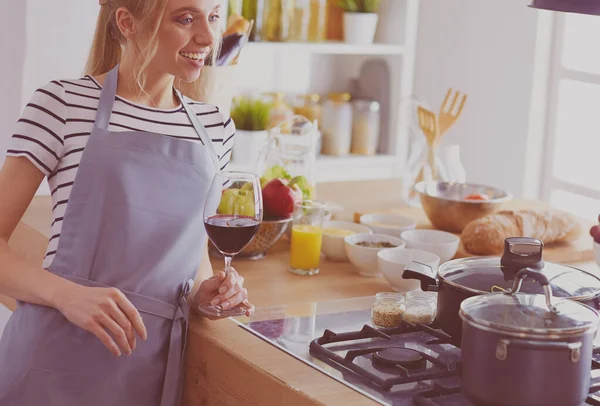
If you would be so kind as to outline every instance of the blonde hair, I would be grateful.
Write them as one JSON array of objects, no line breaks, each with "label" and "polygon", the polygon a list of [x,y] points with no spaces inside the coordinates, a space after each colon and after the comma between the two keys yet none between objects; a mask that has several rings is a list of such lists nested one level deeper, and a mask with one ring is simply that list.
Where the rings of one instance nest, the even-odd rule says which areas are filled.
[{"label": "blonde hair", "polygon": [[[135,67],[134,76],[140,91],[144,92],[146,78],[145,71],[150,64],[158,49],[158,32],[169,0],[108,0],[100,9],[93,41],[85,68],[85,74],[94,76],[103,74],[109,71],[118,64],[121,58],[125,43],[125,37],[121,34],[116,22],[115,11],[121,7],[125,7],[140,22],[143,33],[149,40],[144,49],[140,49],[142,60],[140,64]],[[217,54],[216,50],[220,49],[221,31],[213,33],[215,37],[215,42],[211,56],[214,65]]]}]

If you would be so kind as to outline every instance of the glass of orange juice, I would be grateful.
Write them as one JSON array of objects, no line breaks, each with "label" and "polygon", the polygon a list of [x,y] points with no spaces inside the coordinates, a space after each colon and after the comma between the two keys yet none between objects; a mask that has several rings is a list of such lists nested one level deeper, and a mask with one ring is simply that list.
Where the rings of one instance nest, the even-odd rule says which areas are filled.
[{"label": "glass of orange juice", "polygon": [[289,271],[295,274],[302,275],[315,275],[319,273],[319,269],[323,228],[323,222],[326,206],[323,202],[315,201],[296,202],[293,217],[291,243],[290,264]]}]

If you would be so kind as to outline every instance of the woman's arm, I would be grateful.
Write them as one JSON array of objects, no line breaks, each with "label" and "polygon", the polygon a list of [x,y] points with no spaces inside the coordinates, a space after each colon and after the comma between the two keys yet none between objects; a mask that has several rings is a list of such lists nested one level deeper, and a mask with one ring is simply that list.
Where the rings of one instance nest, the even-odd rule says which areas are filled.
[{"label": "woman's arm", "polygon": [[129,355],[136,347],[134,330],[145,341],[147,332],[139,313],[122,292],[113,288],[94,288],[81,286],[47,271],[41,267],[32,265],[12,252],[8,244],[9,239],[30,203],[44,176],[28,159],[21,157],[8,157],[0,173],[0,249],[0,293],[22,301],[56,308],[72,323],[94,334],[115,355],[121,355],[121,349]]},{"label": "woman's arm", "polygon": [[0,173],[0,236],[0,293],[22,301],[43,305],[57,307],[56,300],[62,290],[73,283],[48,272],[39,266],[34,266],[14,254],[8,246],[8,241],[29,205],[44,176],[34,165],[25,158],[8,157]]}]

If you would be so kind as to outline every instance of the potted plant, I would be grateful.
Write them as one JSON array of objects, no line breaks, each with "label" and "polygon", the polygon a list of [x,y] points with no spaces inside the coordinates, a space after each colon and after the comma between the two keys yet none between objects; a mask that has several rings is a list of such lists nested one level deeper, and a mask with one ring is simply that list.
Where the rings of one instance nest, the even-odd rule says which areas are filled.
[{"label": "potted plant", "polygon": [[344,11],[344,42],[354,44],[373,44],[378,21],[378,11],[380,0],[340,0],[338,4]]},{"label": "potted plant", "polygon": [[239,97],[234,99],[231,111],[231,117],[235,124],[236,130],[234,145],[232,152],[232,163],[242,166],[246,169],[251,170],[255,170],[260,153],[267,139],[270,116],[271,104],[262,100],[243,97]]}]

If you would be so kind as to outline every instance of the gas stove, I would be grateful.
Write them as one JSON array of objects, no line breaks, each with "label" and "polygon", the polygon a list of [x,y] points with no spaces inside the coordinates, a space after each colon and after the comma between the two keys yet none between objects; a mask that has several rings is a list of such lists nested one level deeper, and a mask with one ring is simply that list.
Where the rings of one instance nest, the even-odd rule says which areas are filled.
[{"label": "gas stove", "polygon": [[[322,314],[315,308],[303,315],[280,308],[276,311],[272,308],[268,317],[263,313],[259,320],[240,325],[244,328],[304,362],[377,402],[383,405],[398,406],[410,405],[429,406],[469,406],[473,405],[461,394],[461,349],[450,343],[450,337],[434,325],[430,326],[403,322],[399,327],[382,329],[371,326],[369,309],[351,311],[333,312],[329,309],[324,309]],[[595,350],[591,371],[593,380],[597,382],[600,378],[600,347]],[[589,396],[584,405],[600,405],[600,392]],[[360,299],[353,299],[345,303],[352,309]],[[366,299],[365,304],[373,301]],[[337,309],[345,307],[336,305]]]}]

